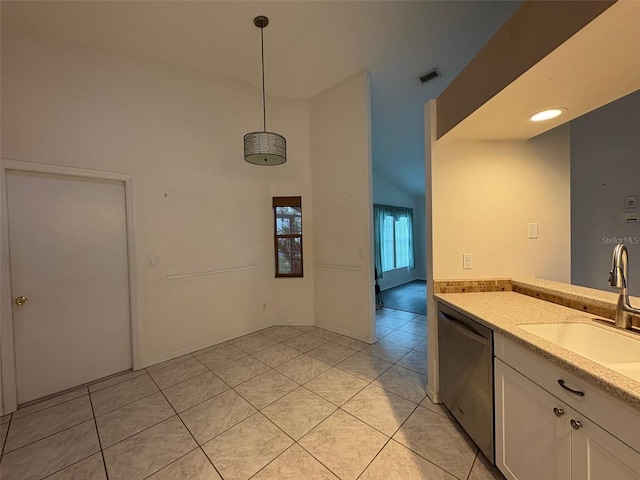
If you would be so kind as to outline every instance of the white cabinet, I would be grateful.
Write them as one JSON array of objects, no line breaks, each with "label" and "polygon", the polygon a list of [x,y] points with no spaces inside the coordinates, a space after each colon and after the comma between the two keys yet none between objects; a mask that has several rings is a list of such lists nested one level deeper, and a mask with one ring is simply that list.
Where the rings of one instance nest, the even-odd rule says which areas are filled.
[{"label": "white cabinet", "polygon": [[[578,381],[541,358],[504,339],[498,338],[496,344],[496,354],[503,358],[495,358],[495,403],[496,465],[509,480],[640,480],[640,453],[610,432],[615,433],[637,448],[635,428],[629,434],[629,428],[621,424],[624,418],[627,424],[635,426],[639,416],[636,411],[618,420],[615,413],[620,411],[621,405],[614,399],[603,400],[605,394],[590,386],[580,385]],[[558,380],[564,380],[582,393],[577,395],[560,388],[552,394],[547,390],[558,386]],[[598,423],[585,415],[581,411],[589,412],[591,416],[598,419]]]},{"label": "white cabinet", "polygon": [[571,433],[567,417],[568,406],[546,391],[498,359],[494,363],[495,403],[496,465],[509,480],[543,479],[569,480],[571,459]]},{"label": "white cabinet", "polygon": [[582,428],[572,431],[572,478],[576,480],[580,479],[589,480],[640,480],[640,453],[632,449],[628,446],[587,418],[582,418]]}]

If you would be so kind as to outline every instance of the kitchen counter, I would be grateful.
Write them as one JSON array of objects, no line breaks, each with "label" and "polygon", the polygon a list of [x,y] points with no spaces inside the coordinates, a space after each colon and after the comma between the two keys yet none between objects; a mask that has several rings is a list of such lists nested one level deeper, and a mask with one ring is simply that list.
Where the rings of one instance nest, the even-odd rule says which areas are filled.
[{"label": "kitchen counter", "polygon": [[[621,374],[517,327],[524,324],[557,323],[592,323],[595,319],[604,320],[592,314],[511,291],[502,292],[446,293],[433,295],[437,300],[455,309],[524,346],[530,350],[573,373],[628,404],[640,412],[640,382]],[[615,329],[616,331],[640,340],[640,334]]]}]

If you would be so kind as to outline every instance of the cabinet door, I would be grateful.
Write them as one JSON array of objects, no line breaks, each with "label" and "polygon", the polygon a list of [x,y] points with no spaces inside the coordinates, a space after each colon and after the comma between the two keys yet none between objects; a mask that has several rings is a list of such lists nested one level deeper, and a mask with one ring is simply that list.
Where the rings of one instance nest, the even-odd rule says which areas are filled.
[{"label": "cabinet door", "polygon": [[495,403],[496,465],[509,480],[539,480],[543,479],[570,480],[571,456],[571,428],[569,424],[569,408],[555,397],[530,380],[496,358],[495,363]]},{"label": "cabinet door", "polygon": [[574,480],[640,480],[640,453],[634,450],[591,421],[576,414],[571,415],[579,422],[577,430],[574,428],[572,437],[573,457],[572,471]]}]

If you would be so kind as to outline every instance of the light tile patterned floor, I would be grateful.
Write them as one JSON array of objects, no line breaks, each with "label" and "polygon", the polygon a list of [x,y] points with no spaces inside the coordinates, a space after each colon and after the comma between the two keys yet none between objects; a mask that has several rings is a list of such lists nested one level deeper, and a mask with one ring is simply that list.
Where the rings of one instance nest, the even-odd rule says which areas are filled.
[{"label": "light tile patterned floor", "polygon": [[442,406],[432,404],[426,394],[426,316],[384,308],[377,313],[378,342],[372,345],[316,327],[275,326],[138,371],[123,374],[24,408],[0,418],[1,480],[53,479],[58,480],[152,479],[229,480],[399,479],[490,480],[503,478],[487,461]]}]

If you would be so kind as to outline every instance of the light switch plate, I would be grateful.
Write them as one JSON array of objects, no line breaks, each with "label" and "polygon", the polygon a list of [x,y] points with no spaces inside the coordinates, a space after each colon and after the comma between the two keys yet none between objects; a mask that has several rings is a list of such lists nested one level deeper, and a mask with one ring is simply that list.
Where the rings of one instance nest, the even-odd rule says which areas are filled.
[{"label": "light switch plate", "polygon": [[470,254],[466,253],[468,254],[463,254],[463,269],[471,269],[472,267],[472,254]]},{"label": "light switch plate", "polygon": [[538,223],[529,223],[528,226],[528,238],[531,239],[537,239],[538,237]]},{"label": "light switch plate", "polygon": [[629,195],[625,197],[625,208],[629,209],[632,208],[637,208],[637,196],[635,195]]},{"label": "light switch plate", "polygon": [[639,215],[637,211],[635,212],[625,212],[624,216],[626,224],[627,223],[634,223],[639,221]]}]

